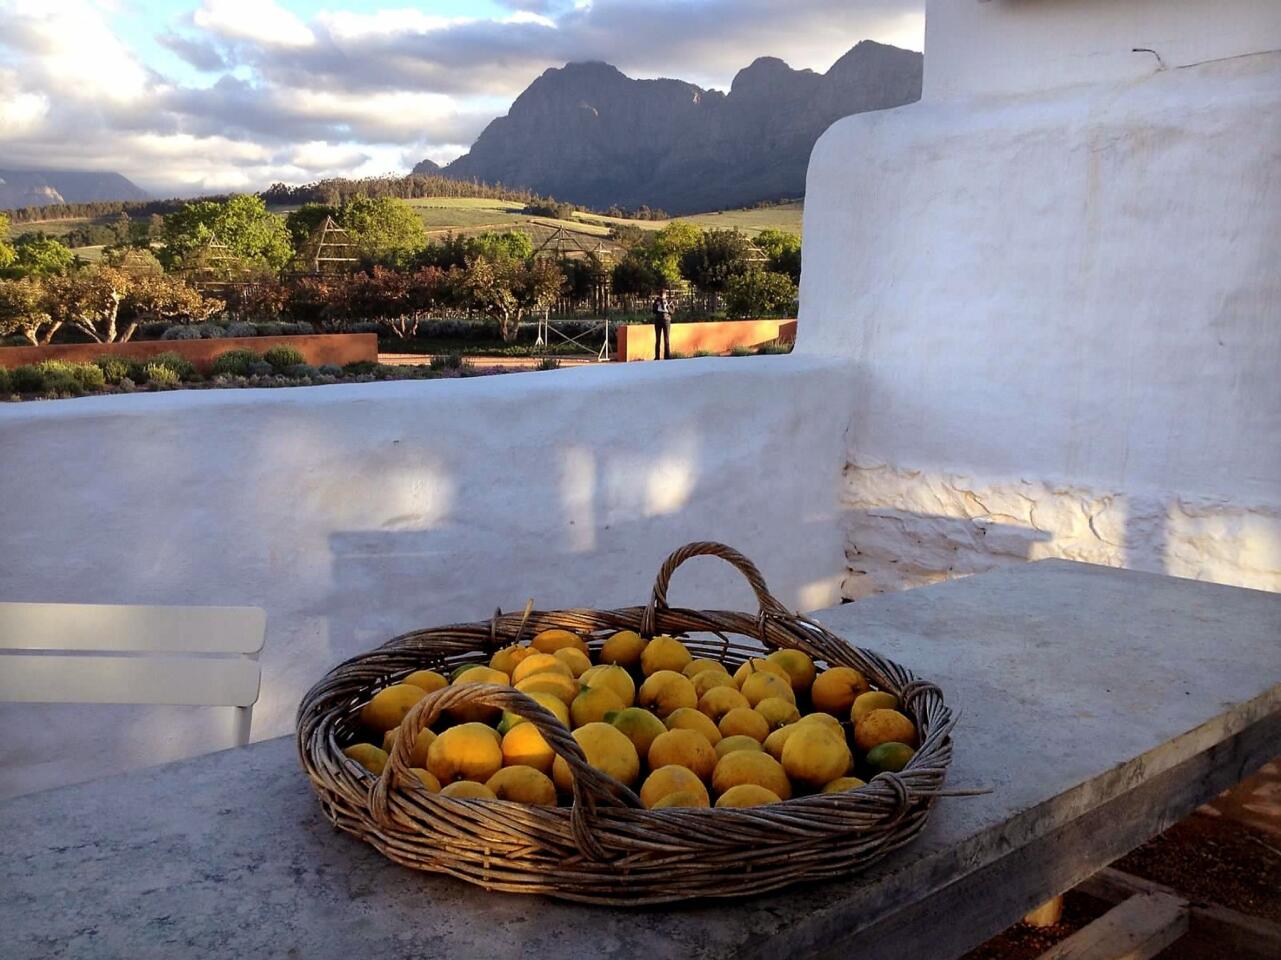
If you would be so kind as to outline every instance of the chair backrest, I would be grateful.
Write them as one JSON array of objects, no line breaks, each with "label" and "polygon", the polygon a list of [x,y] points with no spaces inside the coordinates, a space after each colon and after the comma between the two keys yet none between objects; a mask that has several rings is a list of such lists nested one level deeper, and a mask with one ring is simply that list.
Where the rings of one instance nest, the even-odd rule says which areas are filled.
[{"label": "chair backrest", "polygon": [[258,698],[262,670],[256,659],[265,641],[265,612],[258,608],[0,603],[0,702],[164,704],[237,707],[236,741],[248,742],[249,710]]}]

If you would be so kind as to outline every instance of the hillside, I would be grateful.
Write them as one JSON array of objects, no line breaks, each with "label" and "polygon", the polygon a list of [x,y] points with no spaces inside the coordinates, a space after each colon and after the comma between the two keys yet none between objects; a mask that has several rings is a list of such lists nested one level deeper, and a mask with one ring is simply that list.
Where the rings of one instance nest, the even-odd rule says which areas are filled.
[{"label": "hillside", "polygon": [[[678,80],[635,80],[605,63],[575,63],[546,71],[519,96],[506,116],[492,121],[469,151],[442,170],[449,177],[502,183],[596,208],[652,206],[679,213],[730,208],[803,194],[808,157],[820,133],[841,116],[910,103],[920,97],[922,56],[917,53],[864,40],[823,73],[793,69],[777,58],[761,58],[737,74],[728,94]],[[441,169],[425,160],[414,172],[437,173]]]},{"label": "hillside", "polygon": [[124,176],[111,172],[0,169],[0,210],[68,203],[80,203],[121,200],[147,200],[148,195]]}]

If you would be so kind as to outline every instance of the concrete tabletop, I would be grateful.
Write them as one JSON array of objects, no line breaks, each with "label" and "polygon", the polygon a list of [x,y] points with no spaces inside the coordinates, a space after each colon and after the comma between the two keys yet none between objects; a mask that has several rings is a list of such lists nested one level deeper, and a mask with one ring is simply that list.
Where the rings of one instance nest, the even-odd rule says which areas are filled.
[{"label": "concrete tabletop", "polygon": [[862,875],[751,899],[638,910],[574,906],[536,897],[492,894],[458,881],[404,870],[326,823],[297,762],[292,738],[284,738],[128,775],[17,798],[0,805],[0,955],[7,958],[380,957],[515,958],[519,957],[786,958],[809,955],[955,957],[1045,898],[1067,888],[1281,751],[1281,596],[1053,560],[825,610],[817,618],[849,639],[895,658],[940,684],[960,715],[950,786],[992,788],[990,796],[941,799],[923,836]]}]

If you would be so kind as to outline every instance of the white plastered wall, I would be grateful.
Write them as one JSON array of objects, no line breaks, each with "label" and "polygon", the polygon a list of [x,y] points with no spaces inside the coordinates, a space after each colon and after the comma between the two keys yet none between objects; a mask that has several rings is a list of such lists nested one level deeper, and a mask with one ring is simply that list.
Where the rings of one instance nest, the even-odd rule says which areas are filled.
[{"label": "white plastered wall", "polygon": [[[1281,4],[1251,0],[1140,0],[1122,5],[1100,0],[941,0],[930,5],[927,22],[926,98],[916,105],[841,120],[816,146],[809,173],[799,352],[853,359],[857,397],[848,437],[844,502],[849,596],[930,582],[1011,562],[1056,555],[1281,591],[1281,52]],[[1136,45],[1162,49],[1165,70],[1148,54],[1131,54]]]}]

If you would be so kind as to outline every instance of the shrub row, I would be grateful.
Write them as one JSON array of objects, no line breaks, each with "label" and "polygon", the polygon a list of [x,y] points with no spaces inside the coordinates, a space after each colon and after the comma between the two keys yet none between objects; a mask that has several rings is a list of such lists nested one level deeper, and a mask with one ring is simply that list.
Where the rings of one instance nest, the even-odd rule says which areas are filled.
[{"label": "shrub row", "polygon": [[[298,335],[310,335],[315,333],[315,327],[309,322],[263,322],[259,323],[241,322],[234,322],[225,326],[213,323],[175,325],[167,328],[161,336],[162,340],[189,340]],[[376,331],[376,325],[369,323],[370,332]]]}]

